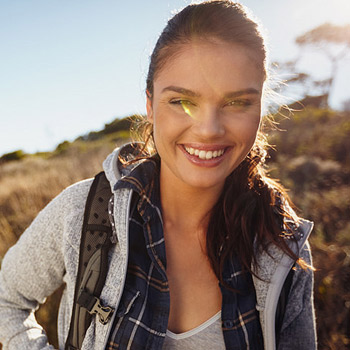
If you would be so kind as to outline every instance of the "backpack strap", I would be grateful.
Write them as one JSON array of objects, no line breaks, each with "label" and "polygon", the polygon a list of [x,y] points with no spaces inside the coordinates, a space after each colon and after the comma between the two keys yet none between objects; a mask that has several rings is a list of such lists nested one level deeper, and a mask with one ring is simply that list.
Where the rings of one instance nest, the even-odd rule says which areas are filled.
[{"label": "backpack strap", "polygon": [[65,346],[65,350],[76,350],[81,349],[82,343],[86,332],[92,320],[93,315],[96,314],[102,324],[106,324],[109,320],[114,310],[108,306],[103,306],[99,297],[105,282],[106,277],[108,270],[108,253],[112,245],[112,227],[109,219],[108,204],[112,194],[110,185],[103,171],[95,176],[88,195],[85,208],[80,247],[78,271],[76,282],[71,321],[69,332]]}]

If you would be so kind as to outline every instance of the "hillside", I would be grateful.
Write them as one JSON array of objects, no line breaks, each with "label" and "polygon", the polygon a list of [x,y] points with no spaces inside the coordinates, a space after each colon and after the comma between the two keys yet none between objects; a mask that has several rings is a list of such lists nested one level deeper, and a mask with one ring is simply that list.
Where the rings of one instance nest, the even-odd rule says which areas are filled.
[{"label": "hillside", "polygon": [[313,108],[309,108],[301,112],[297,112],[287,118],[281,117],[276,118],[279,122],[278,128],[282,131],[274,131],[270,133],[269,141],[277,151],[270,152],[271,156],[269,163],[271,177],[279,178],[284,185],[290,189],[290,195],[301,215],[313,221],[315,225],[311,240],[315,268],[315,301],[319,343],[319,349],[350,349],[350,343],[350,166],[350,113]]}]

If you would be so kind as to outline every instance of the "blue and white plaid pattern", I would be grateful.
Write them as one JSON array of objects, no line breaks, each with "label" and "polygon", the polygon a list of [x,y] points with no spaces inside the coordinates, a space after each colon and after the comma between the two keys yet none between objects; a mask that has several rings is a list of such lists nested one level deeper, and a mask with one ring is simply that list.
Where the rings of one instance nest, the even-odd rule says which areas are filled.
[{"label": "blue and white plaid pattern", "polygon": [[[116,184],[115,188],[131,188],[134,193],[129,233],[129,253],[128,270],[124,290],[107,346],[105,350],[142,350],[161,350],[166,333],[170,307],[170,298],[168,282],[166,274],[166,261],[160,201],[159,184],[159,160],[151,159],[142,163],[133,170],[129,176],[123,178]],[[255,293],[250,274],[242,273],[238,262],[226,262],[223,278],[227,284],[243,293],[235,293],[220,285],[223,297],[222,314],[222,326],[226,349],[234,350],[243,349],[259,350],[263,349],[261,332],[258,314],[255,308]]]}]

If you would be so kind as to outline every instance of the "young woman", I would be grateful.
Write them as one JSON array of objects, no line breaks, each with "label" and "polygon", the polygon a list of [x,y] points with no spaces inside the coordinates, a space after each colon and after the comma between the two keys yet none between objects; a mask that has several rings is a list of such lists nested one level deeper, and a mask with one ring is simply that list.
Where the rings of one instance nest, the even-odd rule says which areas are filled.
[{"label": "young woman", "polygon": [[[294,349],[316,349],[312,291],[313,280],[308,239],[313,223],[296,217],[282,188],[266,176],[263,169],[265,153],[261,109],[267,75],[266,49],[257,25],[240,5],[227,0],[216,0],[188,6],[171,19],[160,36],[151,57],[147,83],[147,119],[143,125],[143,143],[116,150],[104,161],[104,169],[112,190],[112,220],[118,243],[109,251],[108,272],[100,297],[101,302],[114,308],[113,318],[104,326],[94,317],[85,337],[81,349]],[[4,349],[51,349],[44,332],[34,318],[33,309],[63,283],[67,284],[61,302],[58,323],[60,349],[64,349],[71,319],[75,284],[78,269],[80,237],[87,195],[91,185],[91,179],[68,187],[42,211],[3,260],[0,278],[0,333]]]}]

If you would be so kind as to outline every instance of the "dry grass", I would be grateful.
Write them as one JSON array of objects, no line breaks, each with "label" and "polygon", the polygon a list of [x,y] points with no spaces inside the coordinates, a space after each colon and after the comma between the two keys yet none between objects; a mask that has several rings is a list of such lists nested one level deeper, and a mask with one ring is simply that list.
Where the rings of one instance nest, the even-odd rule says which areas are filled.
[{"label": "dry grass", "polygon": [[72,148],[69,152],[49,159],[45,159],[38,157],[32,157],[22,160],[24,161],[11,162],[1,165],[0,170],[0,256],[3,256],[8,247],[15,243],[22,232],[27,227],[37,214],[46,204],[66,187],[77,181],[93,176],[102,170],[102,162],[108,153],[113,149],[114,145],[104,145],[95,148],[91,148],[83,152],[76,148]]}]

